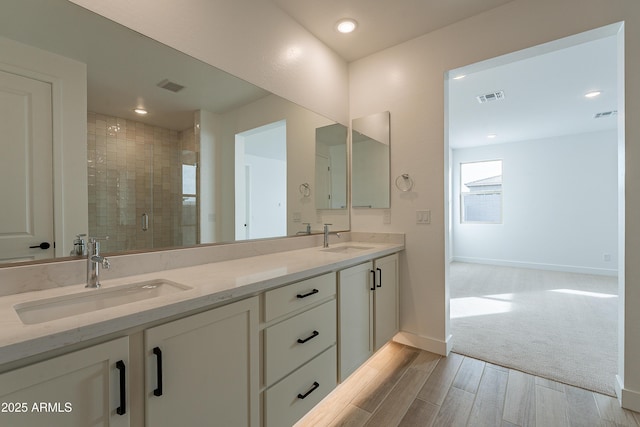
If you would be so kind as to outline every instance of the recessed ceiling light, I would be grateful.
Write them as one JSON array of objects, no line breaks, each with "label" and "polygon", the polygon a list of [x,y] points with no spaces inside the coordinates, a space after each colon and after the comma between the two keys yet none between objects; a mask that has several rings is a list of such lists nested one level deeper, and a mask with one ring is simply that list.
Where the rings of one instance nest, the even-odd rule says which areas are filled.
[{"label": "recessed ceiling light", "polygon": [[145,115],[149,112],[148,111],[142,108],[138,108],[134,109],[134,112],[140,115]]},{"label": "recessed ceiling light", "polygon": [[602,92],[600,91],[591,91],[587,93],[584,96],[588,98],[591,98],[599,96]]},{"label": "recessed ceiling light", "polygon": [[354,19],[348,18],[344,18],[337,22],[336,27],[337,30],[341,33],[349,33],[353,32],[356,28],[357,27],[357,23]]},{"label": "recessed ceiling light", "polygon": [[497,134],[495,134],[491,133],[493,134],[489,134],[488,133],[487,138],[492,139],[496,138],[497,136]]},{"label": "recessed ceiling light", "polygon": [[453,77],[453,80],[458,80],[462,79],[466,77],[466,75],[459,75],[455,77]]}]

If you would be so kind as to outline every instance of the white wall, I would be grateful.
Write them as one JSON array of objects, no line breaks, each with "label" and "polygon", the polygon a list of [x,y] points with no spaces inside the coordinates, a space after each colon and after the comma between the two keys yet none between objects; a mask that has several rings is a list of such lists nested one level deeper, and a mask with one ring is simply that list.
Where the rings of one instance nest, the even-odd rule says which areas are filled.
[{"label": "white wall", "polygon": [[[315,176],[315,128],[331,125],[332,121],[279,97],[271,95],[223,115],[223,128],[216,182],[225,183],[233,182],[234,177],[235,135],[260,126],[286,119],[287,160],[287,204],[289,213],[287,217],[287,233],[291,235],[306,228],[302,223],[311,223],[314,231],[319,231],[323,222],[333,223],[333,230],[345,230],[349,228],[349,216],[347,210],[328,210],[316,211],[314,202]],[[229,225],[234,221],[234,196],[233,186],[222,185],[218,190],[220,197],[217,201],[218,211],[218,231],[219,241],[229,241],[234,239],[234,227]],[[310,183],[313,195],[305,198],[300,192],[299,186],[303,183]],[[301,220],[293,220],[295,215]]]},{"label": "white wall", "polygon": [[216,154],[220,143],[220,116],[207,111],[202,110],[195,113],[196,130],[200,145],[199,174],[199,189],[200,199],[199,203],[200,233],[200,243],[211,243],[216,242],[217,235],[216,232],[216,202],[217,190],[216,186],[209,184],[216,182],[216,162],[217,158]]},{"label": "white wall", "polygon": [[214,66],[341,123],[348,123],[348,74],[346,62],[270,1],[234,0],[187,0],[175,1],[139,0],[69,0],[75,3]]},{"label": "white wall", "polygon": [[[617,268],[617,133],[613,131],[601,132],[453,150],[452,163],[452,208],[453,260],[460,261],[598,274],[616,275]],[[496,159],[503,159],[503,224],[460,224],[460,163]],[[609,254],[612,258],[606,263],[602,254]]]},{"label": "white wall", "polygon": [[[350,114],[353,118],[387,110],[391,112],[391,179],[408,172],[416,183],[412,192],[403,194],[392,187],[391,224],[383,225],[383,210],[352,210],[352,231],[374,230],[406,233],[406,251],[401,260],[401,340],[445,354],[449,342],[447,268],[448,243],[445,239],[449,206],[445,191],[449,158],[445,143],[445,73],[449,70],[616,22],[624,21],[625,61],[624,101],[618,106],[620,122],[629,117],[622,132],[628,142],[623,152],[618,191],[625,195],[620,224],[625,230],[619,247],[622,308],[620,322],[623,326],[619,344],[620,361],[619,374],[622,399],[626,406],[640,410],[640,365],[634,362],[640,359],[640,311],[636,308],[640,303],[640,217],[635,213],[640,207],[640,145],[636,143],[640,138],[640,111],[640,2],[629,0],[606,2],[598,0],[515,0],[507,4],[359,60],[350,64]],[[417,209],[431,209],[431,225],[416,225],[414,215]]]}]

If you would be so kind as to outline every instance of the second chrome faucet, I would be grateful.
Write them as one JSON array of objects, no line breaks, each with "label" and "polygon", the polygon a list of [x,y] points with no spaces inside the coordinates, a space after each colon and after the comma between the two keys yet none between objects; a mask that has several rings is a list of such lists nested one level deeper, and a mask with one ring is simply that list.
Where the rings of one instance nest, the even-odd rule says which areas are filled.
[{"label": "second chrome faucet", "polygon": [[324,224],[324,239],[323,246],[324,248],[328,248],[329,246],[329,236],[330,234],[334,234],[338,237],[342,237],[341,236],[339,232],[334,232],[330,233],[329,230],[329,226],[333,224]]},{"label": "second chrome faucet", "polygon": [[[99,275],[101,267],[108,269],[110,268],[110,263],[108,259],[100,255],[100,239],[94,237],[90,237],[87,246],[87,277],[86,288],[99,288],[100,286]],[[101,240],[108,240],[108,235],[107,237]]]}]

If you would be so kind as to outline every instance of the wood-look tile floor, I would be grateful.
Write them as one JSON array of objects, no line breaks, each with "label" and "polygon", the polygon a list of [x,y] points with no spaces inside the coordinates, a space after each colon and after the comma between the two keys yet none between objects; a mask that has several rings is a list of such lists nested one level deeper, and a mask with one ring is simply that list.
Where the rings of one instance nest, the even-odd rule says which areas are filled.
[{"label": "wood-look tile floor", "polygon": [[615,398],[545,379],[452,353],[447,358],[392,342],[383,348],[296,424],[297,427],[342,426],[446,426],[529,427],[591,426],[606,427],[629,426],[640,427],[640,414],[620,408]]}]

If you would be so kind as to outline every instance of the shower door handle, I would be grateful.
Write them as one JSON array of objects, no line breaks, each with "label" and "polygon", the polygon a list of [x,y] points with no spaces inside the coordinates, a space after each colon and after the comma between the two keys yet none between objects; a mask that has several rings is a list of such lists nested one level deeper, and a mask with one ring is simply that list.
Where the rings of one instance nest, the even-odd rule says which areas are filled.
[{"label": "shower door handle", "polygon": [[142,219],[142,231],[148,231],[149,225],[149,216],[147,213],[143,213],[141,217]]}]

